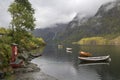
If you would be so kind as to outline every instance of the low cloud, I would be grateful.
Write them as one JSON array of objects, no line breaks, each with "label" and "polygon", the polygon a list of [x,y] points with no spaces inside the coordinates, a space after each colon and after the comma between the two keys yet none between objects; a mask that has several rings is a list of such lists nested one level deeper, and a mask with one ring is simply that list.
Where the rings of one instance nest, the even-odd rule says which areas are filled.
[{"label": "low cloud", "polygon": [[[67,22],[73,19],[74,16],[78,13],[84,14],[91,15],[95,14],[100,6],[101,5],[105,3],[111,1],[115,1],[113,0],[28,0],[31,2],[32,6],[35,10],[36,26],[38,28],[43,28],[48,27],[48,26],[56,23]],[[9,6],[13,1],[14,0],[5,0],[0,3],[0,26],[8,27],[11,19],[10,13],[7,10]]]}]

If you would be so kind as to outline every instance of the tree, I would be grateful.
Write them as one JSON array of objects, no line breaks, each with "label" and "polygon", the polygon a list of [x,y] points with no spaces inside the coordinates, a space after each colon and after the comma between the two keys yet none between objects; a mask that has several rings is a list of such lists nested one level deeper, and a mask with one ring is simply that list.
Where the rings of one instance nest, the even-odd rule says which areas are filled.
[{"label": "tree", "polygon": [[35,19],[33,15],[34,14],[34,10],[31,6],[30,2],[27,0],[15,0],[9,7],[8,11],[11,13],[12,17],[11,26],[12,24],[12,29],[16,31],[24,31],[24,30],[28,31],[29,30],[33,30],[35,25],[34,23]]},{"label": "tree", "polygon": [[8,10],[11,14],[12,18],[11,22],[12,28],[12,32],[13,36],[12,34],[14,40],[16,40],[13,42],[17,42],[18,44],[21,42],[19,42],[22,36],[23,38],[24,36],[24,34],[29,33],[27,31],[33,30],[35,26],[34,10],[31,6],[30,2],[27,0],[14,0],[14,2],[9,6]]}]

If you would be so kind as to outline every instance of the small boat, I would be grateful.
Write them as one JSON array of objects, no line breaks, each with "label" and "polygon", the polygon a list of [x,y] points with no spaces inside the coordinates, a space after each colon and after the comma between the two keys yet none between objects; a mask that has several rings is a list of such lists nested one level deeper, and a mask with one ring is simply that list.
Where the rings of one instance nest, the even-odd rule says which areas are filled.
[{"label": "small boat", "polygon": [[68,53],[72,53],[72,51],[68,50],[65,51]]},{"label": "small boat", "polygon": [[63,45],[58,45],[58,49],[62,49],[63,47]]},{"label": "small boat", "polygon": [[107,56],[103,56],[95,57],[78,57],[81,61],[88,62],[96,62],[103,61],[107,61],[111,58],[110,57],[108,54]]},{"label": "small boat", "polygon": [[79,51],[80,56],[83,57],[88,57],[92,56],[92,54],[88,52],[81,51],[80,53]]},{"label": "small boat", "polygon": [[73,49],[71,48],[66,48],[67,51],[68,49],[68,51]]}]

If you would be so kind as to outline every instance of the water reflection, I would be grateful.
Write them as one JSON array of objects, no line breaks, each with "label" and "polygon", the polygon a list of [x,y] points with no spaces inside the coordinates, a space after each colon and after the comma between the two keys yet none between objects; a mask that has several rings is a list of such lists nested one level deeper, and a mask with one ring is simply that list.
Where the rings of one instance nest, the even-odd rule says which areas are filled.
[{"label": "water reflection", "polygon": [[[119,70],[120,64],[118,61],[120,61],[119,56],[120,58],[120,51],[119,47],[109,46],[77,46],[73,45],[69,46],[72,48],[72,53],[68,54],[66,51],[66,48],[61,49],[57,49],[56,45],[48,45],[45,49],[43,53],[43,56],[35,59],[34,58],[33,62],[38,64],[42,70],[44,72],[59,79],[60,80],[119,80],[120,78],[119,76],[120,74]],[[110,54],[111,56],[112,61],[109,64],[105,63],[107,64],[91,65],[87,65],[81,66],[80,64],[80,60],[78,58],[79,54],[77,53],[81,50],[86,51],[92,53],[93,53],[94,56],[103,55],[105,55]]]},{"label": "water reflection", "polygon": [[[81,77],[80,76],[81,80],[100,80],[100,78],[96,71],[96,70],[89,66],[83,66],[85,67],[81,66],[83,67],[79,67],[78,72],[79,70],[79,74]],[[84,76],[84,77],[83,78],[83,76]]]}]

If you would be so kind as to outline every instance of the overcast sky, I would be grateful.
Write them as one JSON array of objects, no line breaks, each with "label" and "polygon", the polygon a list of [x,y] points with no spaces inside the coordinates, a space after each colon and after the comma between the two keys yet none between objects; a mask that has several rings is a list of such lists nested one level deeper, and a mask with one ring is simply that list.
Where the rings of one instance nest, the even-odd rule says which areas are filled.
[{"label": "overcast sky", "polygon": [[[84,14],[88,15],[95,14],[98,9],[100,6],[101,5],[105,3],[111,1],[115,1],[113,0],[28,0],[31,2],[32,6],[35,10],[36,26],[36,28],[44,28],[48,26],[56,23],[67,22],[72,20],[75,15],[79,12],[80,14]],[[8,27],[11,19],[11,15],[10,14],[7,10],[9,6],[14,0],[4,0],[0,2],[0,27]]]}]

